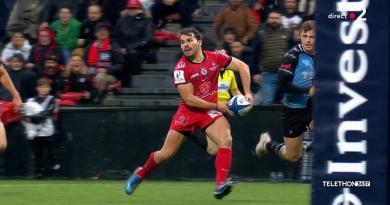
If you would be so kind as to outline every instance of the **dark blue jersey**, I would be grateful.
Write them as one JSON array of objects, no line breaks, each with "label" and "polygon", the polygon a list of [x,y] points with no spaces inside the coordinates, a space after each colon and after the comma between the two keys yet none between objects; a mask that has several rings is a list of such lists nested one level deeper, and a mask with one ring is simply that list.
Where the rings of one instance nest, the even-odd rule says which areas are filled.
[{"label": "dark blue jersey", "polygon": [[315,74],[315,64],[312,56],[304,52],[302,46],[299,44],[291,49],[285,54],[283,58],[282,63],[279,69],[279,76],[288,76],[283,78],[278,78],[286,82],[279,82],[280,85],[284,85],[281,90],[284,92],[283,104],[288,107],[293,108],[306,108],[309,95],[309,91],[311,86],[313,86],[313,82]]}]

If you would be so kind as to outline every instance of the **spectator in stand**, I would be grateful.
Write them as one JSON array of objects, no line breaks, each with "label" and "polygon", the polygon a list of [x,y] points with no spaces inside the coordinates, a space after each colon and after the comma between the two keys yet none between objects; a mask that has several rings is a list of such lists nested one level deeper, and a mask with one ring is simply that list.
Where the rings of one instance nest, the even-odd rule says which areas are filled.
[{"label": "spectator in stand", "polygon": [[95,29],[98,24],[99,23],[105,21],[101,18],[103,17],[102,8],[102,7],[96,4],[95,4],[88,6],[88,19],[84,21],[81,25],[80,34],[78,41],[78,45],[79,47],[83,47],[88,45],[96,39],[95,34]]},{"label": "spectator in stand", "polygon": [[241,40],[244,44],[248,44],[257,32],[257,28],[258,26],[254,17],[251,9],[242,2],[242,0],[229,0],[229,2],[216,17],[213,24],[214,34],[217,42],[220,46],[222,43],[221,35],[220,33],[222,28],[227,28],[232,27],[236,31],[237,35]]},{"label": "spectator in stand", "polygon": [[[278,74],[277,74],[280,64],[282,54],[289,50],[292,46],[292,38],[290,29],[283,28],[281,18],[281,13],[276,10],[270,12],[267,21],[266,27],[259,32],[260,38],[260,50],[259,48],[260,56],[260,67],[262,71],[261,92],[261,105],[270,105],[274,103],[277,98],[278,88]],[[259,102],[259,99],[255,97],[255,104]]]},{"label": "spectator in stand", "polygon": [[67,63],[71,55],[73,50],[77,47],[77,40],[79,36],[80,28],[80,22],[76,20],[76,19],[72,17],[72,12],[71,7],[64,5],[66,6],[62,6],[59,10],[59,19],[55,21],[51,24],[51,28],[56,32],[56,40],[62,50],[63,58],[64,58],[64,62]]},{"label": "spectator in stand", "polygon": [[[18,53],[17,53],[9,59],[9,65],[7,71],[9,75],[20,95],[23,101],[24,101],[29,98],[35,96],[35,88],[37,77],[33,72],[28,69],[27,70],[24,66],[24,58],[22,54]],[[0,99],[7,100],[12,100],[12,96],[2,87],[0,87]]]},{"label": "spectator in stand", "polygon": [[120,12],[117,12],[123,10],[126,6],[127,0],[72,0],[74,7],[75,8],[73,13],[76,19],[83,21],[87,19],[88,17],[88,10],[89,6],[93,5],[97,5],[101,6],[101,10],[105,13],[104,14],[103,18],[108,20],[111,23],[116,23],[120,16]]},{"label": "spectator in stand", "polygon": [[12,33],[11,41],[6,45],[2,52],[1,57],[1,61],[7,65],[8,64],[8,60],[16,54],[18,53],[22,54],[24,61],[28,59],[31,50],[31,46],[29,42],[24,36],[23,32],[16,32]]},{"label": "spectator in stand", "polygon": [[6,36],[7,38],[6,32],[6,28],[8,20],[14,4],[17,1],[15,0],[2,0],[4,1],[0,1],[0,44],[4,42],[6,42]]},{"label": "spectator in stand", "polygon": [[85,18],[82,17],[86,17],[87,10],[86,8],[92,3],[96,1],[84,0],[47,0],[47,2],[42,12],[41,19],[41,23],[40,27],[48,27],[51,23],[55,21],[59,12],[60,8],[64,6],[69,7],[71,8],[73,16],[80,21],[83,21]]},{"label": "spectator in stand", "polygon": [[20,0],[16,1],[11,13],[8,21],[7,28],[8,33],[11,33],[15,31],[22,31],[22,33],[26,35],[29,40],[36,39],[37,37],[37,31],[39,27],[40,19],[41,15],[40,15],[44,7],[48,0]]},{"label": "spectator in stand", "polygon": [[114,32],[114,36],[121,48],[121,52],[124,58],[125,62],[125,68],[121,79],[124,86],[129,86],[129,74],[135,75],[140,73],[142,66],[142,62],[155,63],[156,61],[156,55],[154,51],[152,46],[153,40],[153,24],[151,19],[145,17],[139,0],[129,0],[127,7],[122,13],[122,17],[118,21],[115,27]]},{"label": "spectator in stand", "polygon": [[73,106],[79,104],[84,104],[92,101],[96,97],[96,92],[88,75],[88,69],[83,60],[81,56],[73,55],[70,59],[68,64],[64,72],[64,78],[62,86],[62,91],[60,95],[60,105],[68,105]]},{"label": "spectator in stand", "polygon": [[32,48],[29,57],[28,62],[26,66],[27,68],[32,70],[40,76],[42,73],[42,71],[44,64],[45,57],[49,55],[58,55],[57,59],[59,60],[60,64],[62,64],[62,53],[56,42],[54,33],[51,29],[46,27],[47,28],[40,28],[38,34],[38,40]]},{"label": "spectator in stand", "polygon": [[56,54],[51,54],[45,57],[44,64],[42,71],[42,77],[47,78],[50,84],[51,90],[50,94],[57,97],[59,94],[61,90],[61,86],[63,79],[63,72],[64,68],[63,65],[59,64],[59,58]]},{"label": "spectator in stand", "polygon": [[157,29],[161,29],[165,27],[166,21],[166,17],[173,14],[179,13],[180,15],[180,23],[182,28],[189,27],[193,24],[193,21],[192,16],[198,6],[198,0],[156,0],[152,7],[151,11],[154,25],[155,25]]},{"label": "spectator in stand", "polygon": [[282,18],[282,23],[284,27],[284,28],[288,28],[292,29],[295,28],[299,28],[300,25],[302,21],[302,18],[298,12],[297,7],[297,0],[285,0],[284,3],[284,12]]},{"label": "spectator in stand", "polygon": [[[202,42],[202,49],[206,50],[207,51],[214,51],[217,47],[217,46],[213,39],[212,40],[209,36],[208,37],[205,33],[203,29],[197,26],[194,26],[195,29],[198,30],[201,36]],[[180,54],[180,58],[182,56],[181,52]],[[178,58],[177,60],[179,60]]]},{"label": "spectator in stand", "polygon": [[27,138],[31,141],[34,160],[34,174],[36,178],[46,177],[55,174],[60,169],[60,165],[58,163],[56,140],[57,139],[56,132],[56,115],[58,108],[55,97],[50,94],[51,87],[49,81],[44,78],[38,80],[36,90],[37,88],[38,95],[32,98],[29,98],[24,105],[23,113],[23,125],[24,125]]},{"label": "spectator in stand", "polygon": [[225,51],[228,55],[231,55],[232,53],[230,45],[232,43],[239,40],[239,39],[236,32],[233,28],[229,27],[230,28],[225,28],[223,32],[223,41],[222,46]]},{"label": "spectator in stand", "polygon": [[252,10],[253,14],[257,24],[259,25],[263,22],[263,18],[264,8],[266,0],[252,0],[250,1],[249,2],[249,6]]},{"label": "spectator in stand", "polygon": [[[261,80],[261,73],[258,65],[255,64],[253,57],[253,51],[250,49],[246,49],[249,47],[245,47],[242,42],[238,41],[237,41],[230,44],[230,47],[232,54],[230,55],[241,60],[246,63],[249,67],[252,81],[251,79],[251,89],[255,94],[259,89],[259,88]],[[240,90],[243,91],[242,84],[239,77],[238,79],[237,77],[237,83]]]},{"label": "spectator in stand", "polygon": [[104,91],[106,91],[108,86],[117,83],[117,78],[121,77],[122,69],[122,57],[120,51],[120,46],[110,38],[110,32],[109,34],[110,26],[108,23],[102,22],[96,26],[96,40],[91,43],[85,50],[85,56],[88,68],[90,73],[89,74],[94,76],[94,78],[98,92],[99,92],[99,98],[101,98]]},{"label": "spectator in stand", "polygon": [[299,12],[303,17],[303,21],[310,20],[314,20],[315,18],[315,12],[316,4],[316,0],[299,0],[299,6],[298,10]]}]

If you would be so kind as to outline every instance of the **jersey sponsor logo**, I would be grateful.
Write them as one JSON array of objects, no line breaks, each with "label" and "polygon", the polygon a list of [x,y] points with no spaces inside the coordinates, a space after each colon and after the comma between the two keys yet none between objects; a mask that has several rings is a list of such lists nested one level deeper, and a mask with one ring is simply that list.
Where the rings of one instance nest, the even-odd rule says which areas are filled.
[{"label": "jersey sponsor logo", "polygon": [[196,74],[191,75],[190,79],[191,79],[195,78],[199,76],[199,73],[194,73]]},{"label": "jersey sponsor logo", "polygon": [[207,75],[207,73],[208,73],[206,68],[202,67],[204,68],[201,68],[201,74],[203,75]]},{"label": "jersey sponsor logo", "polygon": [[308,72],[304,71],[306,72],[302,72],[302,78],[305,80],[314,79],[315,73],[313,72]]},{"label": "jersey sponsor logo", "polygon": [[200,95],[195,96],[202,99],[206,99],[207,97],[217,95],[217,91],[212,91],[212,92],[205,94],[198,96]]},{"label": "jersey sponsor logo", "polygon": [[279,67],[282,69],[290,70],[292,66],[291,62],[290,64],[283,64]]},{"label": "jersey sponsor logo", "polygon": [[177,125],[184,126],[187,124],[188,116],[184,114],[180,113],[179,113],[175,120],[175,124]]},{"label": "jersey sponsor logo", "polygon": [[202,94],[207,94],[210,90],[210,82],[204,82],[206,83],[202,83],[199,87]]},{"label": "jersey sponsor logo", "polygon": [[184,75],[184,71],[182,70],[177,70],[179,71],[174,71],[174,76],[175,84],[183,83],[186,82],[185,79]]},{"label": "jersey sponsor logo", "polygon": [[185,67],[185,63],[183,62],[181,62],[177,64],[177,68],[184,68]]},{"label": "jersey sponsor logo", "polygon": [[210,69],[212,71],[216,71],[214,70],[218,69],[218,65],[214,62],[213,61]]}]

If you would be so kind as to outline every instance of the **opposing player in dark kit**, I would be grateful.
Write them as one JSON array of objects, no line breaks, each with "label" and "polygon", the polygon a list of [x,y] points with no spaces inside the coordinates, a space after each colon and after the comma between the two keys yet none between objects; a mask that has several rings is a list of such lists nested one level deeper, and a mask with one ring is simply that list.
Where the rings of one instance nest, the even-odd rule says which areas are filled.
[{"label": "opposing player in dark kit", "polygon": [[307,126],[312,128],[312,98],[316,92],[313,84],[315,73],[315,65],[313,60],[315,53],[315,21],[307,21],[302,24],[300,31],[301,43],[290,50],[284,55],[282,63],[278,72],[279,78],[279,88],[284,94],[281,120],[283,129],[284,143],[276,143],[271,141],[270,133],[265,132],[261,134],[259,142],[256,147],[256,154],[259,156],[269,152],[273,153],[288,161],[297,161],[302,157],[303,139],[303,133],[307,130]]}]

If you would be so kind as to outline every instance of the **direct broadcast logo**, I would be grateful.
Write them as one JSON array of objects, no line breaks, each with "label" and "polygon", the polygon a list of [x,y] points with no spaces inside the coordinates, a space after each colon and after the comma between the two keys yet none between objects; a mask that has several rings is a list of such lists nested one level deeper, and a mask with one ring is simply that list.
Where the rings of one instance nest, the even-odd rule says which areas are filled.
[{"label": "direct broadcast logo", "polygon": [[364,9],[361,14],[359,14],[356,12],[349,12],[346,14],[339,13],[335,12],[333,12],[328,15],[328,19],[345,20],[353,21],[355,20],[359,20],[366,21],[366,18],[364,18],[365,12],[366,14],[366,9]]},{"label": "direct broadcast logo", "polygon": [[333,12],[328,15],[328,19],[332,19],[346,21],[344,20],[351,21],[365,21],[367,20],[365,16],[367,12],[367,8],[369,0],[363,0],[360,2],[349,2],[346,0],[341,0],[337,5],[337,12]]}]

